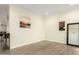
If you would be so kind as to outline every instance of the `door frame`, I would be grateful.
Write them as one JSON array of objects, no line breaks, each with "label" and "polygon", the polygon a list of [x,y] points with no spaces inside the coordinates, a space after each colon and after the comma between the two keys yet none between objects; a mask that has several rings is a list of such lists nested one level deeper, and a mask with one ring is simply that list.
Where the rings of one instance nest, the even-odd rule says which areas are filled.
[{"label": "door frame", "polygon": [[67,26],[67,45],[69,45],[79,47],[79,45],[69,44],[69,25],[72,25],[79,24],[79,23],[68,23]]}]

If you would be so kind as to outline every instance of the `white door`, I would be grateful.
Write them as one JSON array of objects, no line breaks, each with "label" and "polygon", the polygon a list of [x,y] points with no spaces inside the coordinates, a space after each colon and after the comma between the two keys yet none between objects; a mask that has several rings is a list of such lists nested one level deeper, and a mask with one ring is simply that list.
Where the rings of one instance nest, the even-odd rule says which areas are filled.
[{"label": "white door", "polygon": [[79,24],[75,24],[73,25],[69,25],[69,44],[78,45],[79,45]]}]

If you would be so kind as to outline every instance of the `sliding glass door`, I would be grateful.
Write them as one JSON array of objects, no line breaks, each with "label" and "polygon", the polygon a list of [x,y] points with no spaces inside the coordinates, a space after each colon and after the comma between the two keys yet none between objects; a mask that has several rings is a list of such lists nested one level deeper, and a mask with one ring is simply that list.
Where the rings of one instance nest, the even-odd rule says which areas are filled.
[{"label": "sliding glass door", "polygon": [[79,23],[69,23],[71,24],[67,24],[67,44],[70,45],[79,46]]}]

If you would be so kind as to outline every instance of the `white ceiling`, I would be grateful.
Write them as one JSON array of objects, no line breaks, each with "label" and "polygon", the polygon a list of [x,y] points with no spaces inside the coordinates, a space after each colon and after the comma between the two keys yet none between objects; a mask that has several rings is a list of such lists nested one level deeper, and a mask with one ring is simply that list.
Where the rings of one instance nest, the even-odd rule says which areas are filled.
[{"label": "white ceiling", "polygon": [[79,9],[79,5],[75,4],[77,5],[71,6],[68,4],[19,4],[21,5],[16,5],[18,6],[26,8],[28,10],[29,10],[35,14],[41,15],[45,15],[46,12],[48,12],[48,15],[54,15],[67,12],[72,10],[75,9]]},{"label": "white ceiling", "polygon": [[[18,6],[24,8],[25,8],[25,9],[30,11],[37,15],[42,15],[42,16],[46,15],[47,12],[48,14],[49,15],[57,15],[58,14],[67,12],[75,9],[79,9],[79,5],[77,4],[73,5],[75,6],[71,6],[68,4],[17,4],[14,6]],[[0,9],[4,9],[4,7],[7,11],[8,10],[8,6],[10,5],[4,4],[0,4]]]},{"label": "white ceiling", "polygon": [[35,14],[41,15],[45,15],[46,12],[48,12],[48,15],[54,15],[67,12],[68,11],[75,9],[79,9],[79,5],[70,6],[69,4],[23,4],[19,5],[16,6],[18,6],[26,8],[28,10],[29,10]]}]

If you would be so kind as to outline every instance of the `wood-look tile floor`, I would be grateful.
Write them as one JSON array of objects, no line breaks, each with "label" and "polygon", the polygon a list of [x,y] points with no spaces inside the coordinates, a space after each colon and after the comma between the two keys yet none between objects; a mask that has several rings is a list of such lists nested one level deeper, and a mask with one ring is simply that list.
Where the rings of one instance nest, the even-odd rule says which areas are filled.
[{"label": "wood-look tile floor", "polygon": [[79,55],[79,47],[70,46],[63,44],[49,41],[42,41],[37,43],[36,43],[24,46],[10,50],[5,51],[1,52],[0,53],[2,55]]}]

